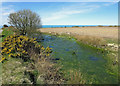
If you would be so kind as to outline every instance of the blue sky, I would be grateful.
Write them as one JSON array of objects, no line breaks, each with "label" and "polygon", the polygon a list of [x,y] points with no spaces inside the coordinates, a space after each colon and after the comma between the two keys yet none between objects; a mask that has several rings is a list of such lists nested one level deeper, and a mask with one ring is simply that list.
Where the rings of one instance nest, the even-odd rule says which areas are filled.
[{"label": "blue sky", "polygon": [[0,25],[7,24],[8,21],[7,18],[9,14],[15,12],[19,10],[25,9],[29,9],[35,12],[40,15],[42,22],[43,25],[117,25],[118,23],[118,3],[116,2],[3,2],[2,5],[2,14],[0,14],[2,17],[2,22],[0,22]]}]

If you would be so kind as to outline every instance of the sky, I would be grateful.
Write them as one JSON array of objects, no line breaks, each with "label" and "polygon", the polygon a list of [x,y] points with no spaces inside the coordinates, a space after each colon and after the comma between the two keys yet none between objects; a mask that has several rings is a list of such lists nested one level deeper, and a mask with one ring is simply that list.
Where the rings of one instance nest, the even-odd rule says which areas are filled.
[{"label": "sky", "polygon": [[116,2],[120,1],[120,0],[0,0],[0,2]]},{"label": "sky", "polygon": [[8,20],[8,15],[11,13],[16,12],[23,9],[28,9],[32,10],[32,11],[37,13],[40,17],[43,25],[118,25],[118,3],[116,2],[2,2],[2,5],[0,2],[0,17],[2,17],[2,21],[0,21],[0,25],[7,24]]}]

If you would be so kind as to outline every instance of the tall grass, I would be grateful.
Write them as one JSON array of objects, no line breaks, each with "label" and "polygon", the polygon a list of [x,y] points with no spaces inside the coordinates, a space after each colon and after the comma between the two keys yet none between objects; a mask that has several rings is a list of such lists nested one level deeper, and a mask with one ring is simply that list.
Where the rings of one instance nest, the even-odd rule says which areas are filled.
[{"label": "tall grass", "polygon": [[86,36],[74,35],[75,38],[80,42],[85,43],[83,44],[93,45],[97,46],[106,45],[106,40],[103,39],[103,38],[92,36]]}]

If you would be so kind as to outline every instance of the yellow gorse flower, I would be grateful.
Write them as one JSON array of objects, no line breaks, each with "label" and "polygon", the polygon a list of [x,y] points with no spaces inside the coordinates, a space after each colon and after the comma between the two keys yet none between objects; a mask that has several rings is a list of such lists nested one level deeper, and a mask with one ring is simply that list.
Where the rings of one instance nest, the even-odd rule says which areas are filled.
[{"label": "yellow gorse flower", "polygon": [[37,38],[33,38],[34,42],[36,39]]},{"label": "yellow gorse flower", "polygon": [[19,56],[20,56],[20,53],[16,54]]},{"label": "yellow gorse flower", "polygon": [[37,41],[32,42],[35,43],[37,43]]},{"label": "yellow gorse flower", "polygon": [[9,52],[9,51],[5,53],[7,54],[11,52]]},{"label": "yellow gorse flower", "polygon": [[9,54],[9,57],[11,57],[11,54]]},{"label": "yellow gorse flower", "polygon": [[48,56],[50,56],[50,54],[45,55]]},{"label": "yellow gorse flower", "polygon": [[7,50],[6,46],[3,50],[3,51]]},{"label": "yellow gorse flower", "polygon": [[2,54],[5,55],[7,55],[8,54],[10,58],[11,56],[15,57],[23,55],[21,56],[25,57],[23,56],[27,54],[28,56],[27,48],[28,50],[29,46],[31,46],[38,50],[40,50],[41,47],[41,49],[44,53],[43,54],[47,56],[50,56],[50,54],[49,54],[52,48],[47,47],[47,48],[42,47],[38,42],[37,44],[36,38],[29,38],[26,36],[20,35],[22,36],[15,35],[10,36],[6,37],[6,38],[3,42],[2,44],[3,46]]},{"label": "yellow gorse flower", "polygon": [[2,59],[0,61],[1,62],[6,59],[4,58],[6,57],[2,57]]},{"label": "yellow gorse flower", "polygon": [[10,52],[13,50],[9,49],[9,53]]},{"label": "yellow gorse flower", "polygon": [[40,49],[45,50],[45,48],[43,47]]},{"label": "yellow gorse flower", "polygon": [[12,52],[10,55],[9,53],[9,57],[13,56]]},{"label": "yellow gorse flower", "polygon": [[24,47],[21,45],[19,45],[19,47]]},{"label": "yellow gorse flower", "polygon": [[32,38],[31,37],[30,42],[34,42],[34,39]]},{"label": "yellow gorse flower", "polygon": [[22,53],[25,53],[27,51],[23,50]]},{"label": "yellow gorse flower", "polygon": [[40,45],[37,46],[40,47]]}]

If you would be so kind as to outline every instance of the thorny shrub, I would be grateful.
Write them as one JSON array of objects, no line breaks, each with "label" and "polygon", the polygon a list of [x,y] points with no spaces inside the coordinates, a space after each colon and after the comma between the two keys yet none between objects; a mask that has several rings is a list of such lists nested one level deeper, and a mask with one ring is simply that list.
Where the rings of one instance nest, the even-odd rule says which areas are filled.
[{"label": "thorny shrub", "polygon": [[[21,58],[25,60],[30,58],[30,54],[31,56],[30,52],[33,51],[36,53],[34,54],[40,54],[42,51],[42,53],[45,57],[49,56],[49,53],[51,53],[51,48],[47,47],[48,48],[45,48],[39,44],[36,40],[36,38],[28,38],[27,36],[19,35],[13,35],[6,37],[2,43],[2,54],[3,56],[12,57]],[[8,59],[7,58],[3,57],[2,57],[3,58]],[[5,59],[1,59],[3,60]]]}]

